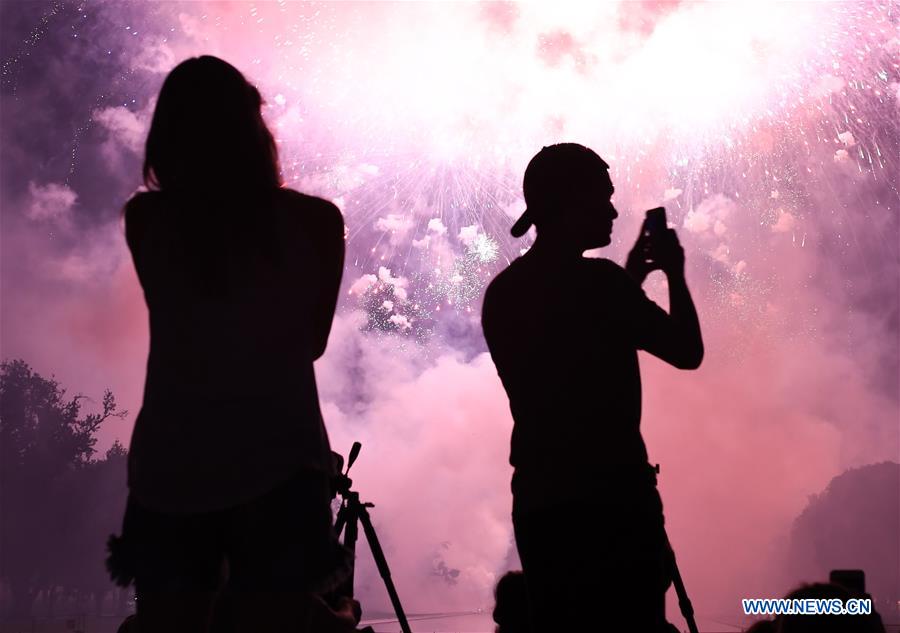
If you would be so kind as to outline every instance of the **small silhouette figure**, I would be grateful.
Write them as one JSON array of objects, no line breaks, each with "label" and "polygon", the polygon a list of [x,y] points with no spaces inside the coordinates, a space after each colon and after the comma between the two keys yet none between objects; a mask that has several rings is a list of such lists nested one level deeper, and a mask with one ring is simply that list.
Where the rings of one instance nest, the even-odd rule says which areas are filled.
[{"label": "small silhouette figure", "polygon": [[531,633],[532,631],[526,584],[522,571],[508,571],[498,582],[495,588],[495,605],[492,615],[493,619],[496,624],[495,633]]},{"label": "small silhouette figure", "polygon": [[282,188],[275,143],[262,118],[260,94],[233,65],[205,55],[179,64],[167,77],[159,95],[147,141],[144,179],[149,191],[135,195],[124,208],[126,238],[148,307],[151,337],[143,404],[135,424],[128,459],[129,496],[121,536],[110,537],[108,567],[119,585],[135,582],[138,622],[141,632],[207,631],[218,592],[227,584],[237,631],[298,631],[321,608],[311,593],[335,586],[346,572],[346,557],[333,535],[329,488],[331,452],[318,401],[312,362],[324,353],[335,310],[344,259],[344,224],[334,204]]},{"label": "small silhouette figure", "polygon": [[[543,148],[529,163],[523,179],[527,209],[510,231],[520,237],[534,224],[538,234],[532,247],[490,282],[483,302],[482,323],[489,350],[508,396],[514,423],[511,450],[514,531],[525,576],[536,631],[580,630],[588,623],[583,613],[569,607],[573,586],[583,598],[596,601],[607,631],[667,631],[663,596],[670,581],[661,502],[640,430],[641,388],[637,351],[641,348],[677,367],[690,370],[701,365],[703,347],[697,315],[684,278],[684,254],[674,231],[663,227],[651,233],[645,224],[624,269],[610,260],[584,258],[584,251],[610,244],[613,222],[618,214],[611,201],[614,190],[605,161],[582,145],[567,143]],[[669,279],[670,314],[648,299],[639,286],[651,270],[662,269]]]},{"label": "small silhouette figure", "polygon": [[[885,629],[879,614],[874,609],[868,614],[807,614],[779,615],[774,620],[774,632],[779,633],[884,633]],[[860,593],[836,583],[813,583],[802,585],[788,594],[786,598],[792,600],[823,600],[840,599],[845,606],[849,599],[872,598],[868,594]]]},{"label": "small silhouette figure", "polygon": [[140,633],[137,621],[137,617],[135,613],[126,617],[117,629],[117,633]]},{"label": "small silhouette figure", "polygon": [[760,620],[753,623],[744,633],[777,633],[775,623],[771,620]]}]

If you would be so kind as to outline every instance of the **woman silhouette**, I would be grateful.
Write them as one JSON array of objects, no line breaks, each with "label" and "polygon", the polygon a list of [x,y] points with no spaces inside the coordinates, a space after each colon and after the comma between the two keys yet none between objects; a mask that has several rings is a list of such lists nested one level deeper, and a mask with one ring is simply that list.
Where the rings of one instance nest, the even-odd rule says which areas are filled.
[{"label": "woman silhouette", "polygon": [[344,567],[343,552],[332,537],[329,485],[331,453],[318,402],[313,363],[324,352],[334,314],[344,259],[344,228],[341,213],[331,203],[281,187],[275,143],[261,116],[261,95],[233,65],[205,55],[179,64],[164,81],[149,131],[143,175],[148,191],[136,194],[124,208],[126,238],[148,306],[151,336],[143,404],[134,426],[128,461],[129,495],[121,537],[111,537],[108,565],[115,581],[125,586],[134,579],[140,631],[206,631],[218,590],[227,579],[238,630],[296,630],[313,609],[310,594],[338,581]]}]

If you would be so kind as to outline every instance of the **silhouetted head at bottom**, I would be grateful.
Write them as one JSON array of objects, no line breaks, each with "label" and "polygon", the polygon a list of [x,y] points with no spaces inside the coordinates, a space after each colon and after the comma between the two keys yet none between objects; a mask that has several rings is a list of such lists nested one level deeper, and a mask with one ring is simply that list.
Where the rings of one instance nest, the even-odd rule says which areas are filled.
[{"label": "silhouetted head at bottom", "polygon": [[[774,621],[776,633],[885,633],[880,616],[873,610],[871,614],[858,615],[814,614],[780,615]],[[801,600],[809,599],[820,600],[840,599],[846,606],[847,599],[863,597],[840,585],[829,583],[815,583],[802,586],[788,594],[786,599]]]},{"label": "silhouetted head at bottom", "polygon": [[533,157],[526,169],[523,184],[523,191],[527,209],[510,230],[515,238],[524,235],[532,225],[536,226],[539,239],[544,242],[564,243],[574,250],[584,250],[608,245],[611,241],[612,221],[619,216],[611,201],[614,189],[609,173],[609,165],[592,150],[577,143],[564,143],[545,147]]},{"label": "silhouetted head at bottom", "polygon": [[522,571],[509,571],[498,582],[495,588],[495,606],[492,616],[496,624],[495,633],[531,633],[531,617],[524,575]]}]

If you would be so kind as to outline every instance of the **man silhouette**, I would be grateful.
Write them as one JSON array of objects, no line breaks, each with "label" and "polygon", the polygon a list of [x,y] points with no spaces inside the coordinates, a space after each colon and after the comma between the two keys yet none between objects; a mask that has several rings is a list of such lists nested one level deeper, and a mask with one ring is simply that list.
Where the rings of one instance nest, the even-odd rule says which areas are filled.
[{"label": "man silhouette", "polygon": [[[582,257],[585,250],[609,245],[616,212],[611,200],[614,190],[606,164],[594,151],[580,145],[568,143],[543,148],[529,163],[523,180],[527,210],[511,229],[518,238],[534,223],[538,235],[531,249],[491,281],[484,298],[482,323],[487,344],[508,396],[514,423],[510,461],[515,469],[512,484],[515,537],[529,593],[535,632],[582,630],[666,631],[664,598],[669,579],[661,503],[640,431],[641,389],[637,350],[642,349],[681,369],[697,369],[704,354],[698,318],[684,278],[684,254],[673,229],[662,228],[650,234],[643,228],[624,269],[609,260]],[[640,287],[650,270],[662,269],[668,278],[670,314],[648,299]],[[590,618],[577,605],[593,604]]]}]

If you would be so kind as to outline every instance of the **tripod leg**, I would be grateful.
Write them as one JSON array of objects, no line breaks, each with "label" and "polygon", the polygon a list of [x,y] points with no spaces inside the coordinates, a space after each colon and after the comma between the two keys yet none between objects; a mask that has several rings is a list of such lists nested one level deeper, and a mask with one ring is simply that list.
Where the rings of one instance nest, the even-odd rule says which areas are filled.
[{"label": "tripod leg", "polygon": [[340,539],[341,534],[346,524],[346,517],[348,509],[346,504],[342,504],[340,508],[336,517],[333,530],[336,538]]},{"label": "tripod leg", "polygon": [[694,616],[694,612],[692,604],[688,596],[675,559],[675,554],[667,535],[665,535],[665,542],[669,554],[673,584],[677,594],[679,603],[679,607],[691,633],[698,633],[697,625]]},{"label": "tripod leg", "polygon": [[343,531],[343,545],[350,551],[350,569],[347,577],[336,590],[332,593],[339,596],[353,597],[355,568],[355,549],[358,538],[358,527],[357,500],[356,505],[349,502],[342,504],[338,512],[333,529],[335,537],[339,540]]},{"label": "tripod leg", "polygon": [[386,587],[403,633],[412,633],[393,582],[387,561],[379,542],[367,510],[364,505],[359,506],[359,516],[372,553],[378,569]]}]

